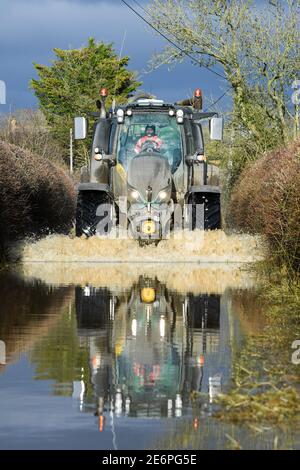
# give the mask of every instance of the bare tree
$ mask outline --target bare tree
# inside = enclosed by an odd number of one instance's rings
[[[13,144],[46,158],[61,164],[63,164],[63,150],[59,143],[55,140],[51,134],[45,118],[41,111],[30,109],[21,109],[12,114],[7,114],[2,116],[0,122],[0,139],[11,144]]]
[[[181,50],[168,45],[163,52],[153,58],[152,65],[156,67],[166,63],[171,64],[184,60],[186,54],[192,55],[202,67],[220,66],[233,94],[234,112],[237,121],[240,121],[253,137],[264,142],[266,138],[266,131],[271,136],[277,136],[279,141],[287,142],[292,124],[297,125],[291,104],[292,83],[299,76],[300,64],[300,33],[299,29],[300,11],[299,0],[279,0],[256,2],[249,0],[153,0],[149,10],[154,26],[180,46]]]

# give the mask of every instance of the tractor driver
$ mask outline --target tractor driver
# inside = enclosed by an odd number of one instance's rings
[[[134,149],[136,154],[138,154],[142,151],[143,147],[143,145],[147,142],[153,142],[156,144],[156,148],[158,149],[162,146],[163,142],[156,134],[155,127],[154,125],[147,125],[145,131],[145,135],[138,140]]]

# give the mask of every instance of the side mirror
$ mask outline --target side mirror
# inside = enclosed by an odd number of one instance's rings
[[[78,140],[85,139],[87,135],[87,121],[85,117],[76,117],[74,120],[74,136],[75,140]]]
[[[210,120],[210,139],[212,140],[221,141],[223,140],[224,122],[224,118],[214,117]]]

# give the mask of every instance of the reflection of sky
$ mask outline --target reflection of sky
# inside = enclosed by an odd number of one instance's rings
[[[232,338],[240,338],[239,330],[231,322],[228,307],[232,303],[229,295],[209,295],[200,293],[203,286],[199,285],[197,294],[180,293],[157,280],[160,273],[155,269],[156,275],[136,278],[127,267],[131,288],[118,290],[114,286],[116,281],[107,279],[107,288],[97,288],[88,283],[83,287],[55,287],[24,277],[21,294],[22,314],[20,318],[20,309],[11,309],[14,299],[11,291],[0,292],[6,307],[1,324],[0,335],[9,345],[7,366],[0,371],[0,449],[73,449],[152,448],[153,441],[161,442],[163,435],[188,422],[192,431],[191,391],[204,391],[201,421],[211,411],[208,393],[209,377],[222,376],[222,386],[228,384],[231,376]],[[153,304],[147,304],[142,301],[144,287],[155,289]],[[16,276],[3,277],[0,286],[20,281]],[[99,417],[103,413],[105,421],[101,434]],[[200,408],[194,405],[193,417],[200,416]],[[166,416],[183,420],[165,420]]]
[[[54,57],[52,48],[77,48],[87,43],[87,39],[92,36],[98,41],[113,42],[118,54],[126,31],[125,43],[123,53],[131,57],[130,68],[137,71],[143,83],[143,89],[153,93],[169,101],[174,101],[189,96],[192,90],[200,85],[204,91],[207,105],[211,97],[216,98],[220,96],[226,87],[223,81],[208,71],[192,65],[189,60],[178,66],[170,73],[167,66],[148,74],[143,73],[152,54],[161,50],[165,42],[153,32],[118,0],[109,1],[103,0],[25,0],[1,0],[0,33],[0,79],[5,81],[7,85],[7,106],[1,106],[0,111],[19,108],[36,106],[36,101],[32,92],[28,88],[28,82],[34,75],[33,62],[48,64]]]
[[[49,393],[50,381],[33,381],[34,372],[29,364],[28,359],[24,357],[21,361],[7,368],[4,376],[0,376],[1,380],[0,395],[0,449],[10,450],[15,449],[37,450],[52,449],[93,449],[97,450],[113,448],[113,431],[111,421],[108,417],[104,432],[100,434],[98,429],[97,418],[91,413],[79,413],[77,407],[71,403],[71,397],[53,396]],[[147,419],[124,418],[117,421],[115,426],[116,444],[119,448],[128,449],[136,448],[148,448],[154,436],[162,438],[167,429],[171,429],[171,423],[153,419],[150,427]]]

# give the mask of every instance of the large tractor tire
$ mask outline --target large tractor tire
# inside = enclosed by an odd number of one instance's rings
[[[112,202],[108,195],[99,191],[83,191],[78,193],[76,216],[76,236],[80,238],[83,234],[89,237],[96,235],[108,235],[112,228],[114,219],[113,218],[113,214],[114,210]],[[104,205],[105,210],[103,214],[97,215],[98,207]]]
[[[221,215],[220,194],[216,193],[194,193],[189,200],[189,207],[190,209],[188,226],[190,230],[194,230],[198,229],[203,230],[215,230],[221,228]]]

